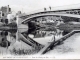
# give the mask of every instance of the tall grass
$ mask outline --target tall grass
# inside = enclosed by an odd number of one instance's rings
[[[38,50],[34,49],[17,49],[13,48],[13,50],[10,50],[10,53],[13,55],[32,55],[38,53]]]

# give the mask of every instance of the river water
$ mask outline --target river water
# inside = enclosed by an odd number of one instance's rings
[[[0,30],[0,46],[1,50],[0,48],[1,55],[2,53],[6,54],[4,53],[8,54],[7,53],[13,54],[14,52],[13,53],[14,49],[16,52],[17,50],[20,51],[24,50],[25,48],[25,50],[34,51],[35,49],[27,44],[23,41],[20,39],[22,39],[21,36],[18,36],[24,32],[26,35],[27,36],[28,36],[32,39],[40,44],[45,46],[55,40],[57,40],[64,36],[65,34],[69,33],[69,32],[61,30],[58,29],[53,26],[49,27],[51,25],[47,25],[47,27],[45,24],[39,25],[41,26],[36,26],[36,25],[32,23],[30,22],[29,24],[25,24],[27,25],[23,24],[19,25],[17,29],[16,27],[17,27],[15,24],[11,24],[9,27],[11,28],[8,30],[6,29],[2,30],[4,29]],[[31,25],[29,25],[30,23],[31,23]]]

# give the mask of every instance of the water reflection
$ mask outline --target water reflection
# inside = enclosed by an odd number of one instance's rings
[[[28,24],[27,26],[28,26],[28,29],[22,32],[19,32],[17,33],[17,30],[19,30],[19,29],[17,29],[17,24],[16,23],[11,23],[7,25],[4,25],[4,27],[2,27],[3,29],[0,30],[0,36],[1,38],[0,38],[0,41],[1,43],[0,44],[1,46],[7,47],[10,46],[10,44],[12,44],[16,42],[16,38],[17,38],[17,36],[20,37],[18,36],[18,33],[22,34],[22,33],[25,33],[25,35],[27,40],[27,36],[33,39],[33,40],[36,40],[38,43],[40,43],[39,39],[41,38],[44,38],[40,40],[43,42],[44,39],[48,42],[50,42],[51,41],[52,42],[53,40],[57,40],[70,32],[69,31],[63,29],[63,30],[61,30],[55,26],[54,25],[55,22],[54,23],[48,23],[47,25],[44,23],[44,24],[40,24],[40,25],[37,23],[33,21],[29,21],[29,22],[27,22]],[[48,36],[50,39],[46,39]],[[59,25],[59,24],[56,24],[56,25]],[[6,26],[7,28],[5,28]],[[33,37],[31,35],[33,35]],[[49,41],[49,40],[51,40]],[[9,44],[7,45],[7,44]],[[57,23],[57,22],[56,22]],[[36,40],[37,39],[37,40]],[[48,41],[47,40],[48,40]],[[4,42],[5,41],[5,42]],[[44,41],[45,42],[45,41]],[[5,46],[4,45],[5,45]]]
[[[14,41],[16,40],[16,34],[17,30],[16,27],[17,29],[17,24],[15,23],[11,23],[6,25],[4,23],[1,27],[0,25],[0,46],[3,47],[7,47],[8,48],[13,42]]]
[[[18,28],[20,29],[17,29],[17,24],[15,23],[11,23],[7,25],[6,24],[3,28],[2,26],[3,29],[0,29],[0,46],[3,47],[7,47],[8,48],[10,46],[11,49],[12,47],[12,49],[17,51],[17,48],[20,52],[20,49],[25,49],[26,50],[30,48],[30,50],[34,50],[38,52],[42,47],[50,43],[59,39],[68,33],[70,32],[67,31],[58,29],[55,25],[54,27],[55,24],[51,23],[50,25],[49,23],[47,24],[43,23],[45,24],[40,24],[40,25],[37,23],[33,21],[29,21],[29,22],[26,23],[28,24],[23,24],[22,27],[26,25],[27,28],[25,30],[24,28],[22,29]],[[12,46],[9,45],[14,45]],[[19,47],[16,47],[17,46]]]

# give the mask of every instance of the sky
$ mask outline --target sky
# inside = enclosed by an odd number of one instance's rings
[[[63,6],[76,4],[80,4],[80,0],[0,0],[0,7],[3,6],[11,5],[9,6],[13,9],[11,10],[15,12],[18,11],[20,11],[28,13],[30,12],[34,12],[35,11],[44,9],[44,7],[48,8],[50,6],[54,8],[54,7],[58,7]]]

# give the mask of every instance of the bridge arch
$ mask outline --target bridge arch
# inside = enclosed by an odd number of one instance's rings
[[[38,17],[47,16],[65,16],[69,17],[80,18],[80,15],[67,14],[56,13],[52,12],[54,13],[44,13],[38,14],[34,14],[30,16],[21,22],[24,23],[25,21],[28,22],[29,20],[29,19]]]

